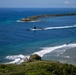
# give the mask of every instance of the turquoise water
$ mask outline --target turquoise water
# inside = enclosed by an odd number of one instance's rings
[[[67,16],[61,17],[45,18],[41,20],[46,20],[46,22],[18,22],[16,21],[24,17],[29,17],[29,16],[45,14],[50,14],[65,13],[76,12],[76,9],[71,8],[67,9],[63,8],[62,9],[58,8],[40,8],[36,9],[34,8],[18,9],[14,8],[10,9],[4,8],[5,9],[0,9],[0,63],[9,63],[7,62],[19,63],[23,61],[25,57],[30,55],[31,54],[35,53],[40,55],[41,57],[42,55],[42,59],[51,60],[55,60],[59,61],[60,59],[64,60],[64,58],[59,57],[68,50],[67,51],[72,48],[75,48],[76,46],[76,16]],[[40,30],[34,31],[28,30],[26,29],[33,28],[34,26],[36,26],[38,28],[44,28],[47,30]],[[71,60],[70,57],[72,57],[68,55],[68,59]],[[75,50],[72,52],[76,52]],[[66,57],[64,56],[65,58],[66,60]]]

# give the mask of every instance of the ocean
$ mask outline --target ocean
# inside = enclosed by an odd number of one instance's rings
[[[42,58],[42,60],[51,60],[58,61],[63,63],[67,63],[71,64],[76,65],[76,16],[66,16],[56,17],[42,18],[39,20],[46,20],[46,22],[18,22],[18,20],[23,19],[21,18],[27,17],[39,15],[48,14],[60,14],[67,13],[76,12],[76,8],[0,8],[0,63],[15,63],[19,64],[23,62],[25,58],[30,56],[32,54],[37,54],[41,56]],[[45,30],[38,30],[34,31],[32,30],[26,30],[35,26],[36,26],[38,28],[45,28]]]

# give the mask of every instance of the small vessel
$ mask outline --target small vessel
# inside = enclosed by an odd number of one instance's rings
[[[33,29],[35,28],[31,28],[29,29],[33,31],[36,30],[44,30],[40,28]]]
[[[44,28],[36,28],[34,25],[34,28],[30,28],[26,30],[30,30],[33,31],[40,30],[47,30]]]

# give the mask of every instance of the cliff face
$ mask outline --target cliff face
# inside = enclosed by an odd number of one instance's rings
[[[76,11],[75,13],[71,13],[63,14],[51,14],[43,15],[33,16],[26,18],[22,18],[20,21],[24,22],[35,21],[39,19],[40,18],[44,18],[53,17],[66,16],[72,16],[76,15]]]

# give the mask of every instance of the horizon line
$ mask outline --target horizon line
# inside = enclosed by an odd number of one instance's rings
[[[76,8],[76,7],[0,7],[1,8]]]

